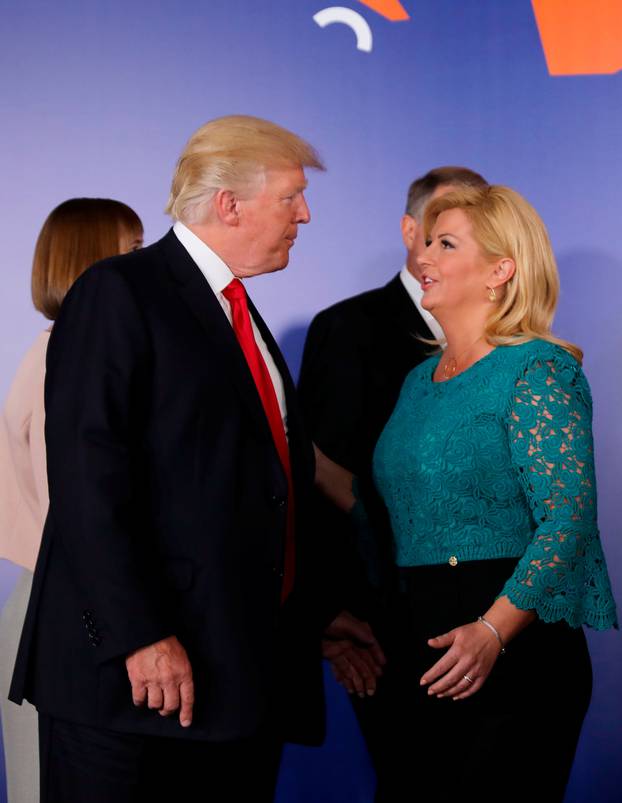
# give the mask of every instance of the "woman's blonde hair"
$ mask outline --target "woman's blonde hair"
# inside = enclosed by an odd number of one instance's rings
[[[125,235],[142,239],[143,227],[139,217],[132,209],[123,203],[112,199],[86,198],[75,198],[63,202],[52,211],[46,220],[38,237],[34,254],[31,285],[32,297],[35,308],[50,320],[55,320],[66,293],[81,273],[94,262],[121,253],[120,239]]]
[[[215,119],[202,126],[191,137],[177,163],[166,210],[173,218],[187,224],[203,222],[206,216],[208,203],[219,189],[239,191],[249,190],[262,169],[293,166],[308,167],[325,170],[320,158],[311,145],[290,131],[266,120],[246,115],[232,115]]]
[[[559,277],[556,262],[545,225],[536,211],[520,194],[505,186],[491,185],[486,187],[457,189],[435,199],[427,206],[424,216],[424,228],[427,237],[440,213],[452,209],[462,209],[471,223],[474,237],[486,257],[491,259],[512,258],[516,267],[515,274],[504,286],[498,302],[493,306],[486,328],[486,337],[494,345],[515,345],[537,338],[561,345],[581,363],[583,351],[577,346],[554,336],[550,331],[559,295]]]

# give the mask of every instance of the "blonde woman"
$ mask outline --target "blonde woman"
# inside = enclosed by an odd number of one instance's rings
[[[44,395],[45,359],[50,329],[40,334],[24,358],[13,381],[0,422],[0,556],[24,568],[14,590],[2,611],[0,622],[0,699],[9,803],[31,803],[39,798],[37,713],[27,702],[19,707],[7,701],[11,676],[32,583],[32,576],[48,506],[44,428]],[[51,321],[56,319],[64,296],[78,276],[94,261],[142,247],[143,229],[140,219],[128,206],[113,199],[79,198],[66,201],[53,210],[45,222],[36,244],[32,274],[32,295],[35,308]]]
[[[390,513],[406,610],[400,706],[405,718],[404,754],[396,757],[396,772],[404,773],[403,800],[524,800],[528,795],[551,803],[562,800],[591,689],[591,666],[581,625],[602,629],[616,625],[616,612],[598,533],[589,387],[580,365],[582,351],[550,334],[558,293],[558,273],[546,230],[535,210],[516,192],[501,186],[453,191],[432,202],[425,212],[427,247],[421,259],[423,306],[434,314],[446,335],[446,349],[414,369],[405,381],[398,403],[375,449],[374,478]]]

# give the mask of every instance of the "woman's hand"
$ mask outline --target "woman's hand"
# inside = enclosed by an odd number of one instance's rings
[[[514,606],[505,595],[496,599],[493,605],[485,612],[484,617],[495,629],[492,629],[479,621],[456,628],[441,636],[430,639],[427,644],[436,649],[449,648],[442,658],[433,665],[423,676],[420,681],[421,685],[429,685],[428,694],[440,697],[451,697],[455,700],[467,698],[479,690],[490,673],[501,651],[502,645],[506,645],[537,617],[533,611],[520,609]]]
[[[490,673],[501,651],[501,646],[497,638],[489,629],[477,621],[454,629],[448,633],[428,640],[428,644],[435,649],[448,648],[446,653],[424,674],[420,681],[421,685],[429,685],[428,694],[440,697],[450,697],[455,700],[467,698],[479,690]]]

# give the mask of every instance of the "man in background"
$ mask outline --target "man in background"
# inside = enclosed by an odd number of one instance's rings
[[[445,166],[434,169],[410,184],[401,230],[406,252],[406,264],[388,284],[340,302],[319,313],[311,323],[306,340],[299,383],[299,397],[313,441],[325,455],[356,478],[359,498],[365,503],[366,519],[358,524],[350,562],[353,568],[347,583],[356,614],[369,621],[389,660],[374,696],[352,695],[355,711],[378,776],[377,803],[391,802],[391,762],[398,760],[400,739],[397,722],[391,712],[399,703],[399,691],[392,682],[391,656],[395,654],[401,636],[395,598],[397,589],[390,524],[383,505],[374,488],[372,478],[372,458],[375,445],[395,405],[405,376],[431,353],[432,347],[421,339],[442,340],[443,332],[431,314],[421,306],[421,270],[416,259],[424,252],[423,213],[427,202],[457,187],[487,185],[482,176],[464,167]],[[332,668],[350,691],[359,664],[356,645],[327,643],[326,656],[334,659]],[[344,518],[327,506],[323,513],[326,531],[332,532],[333,541],[343,540]],[[356,520],[357,504],[351,517]]]

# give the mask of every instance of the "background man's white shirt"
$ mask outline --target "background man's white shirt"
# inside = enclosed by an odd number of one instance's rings
[[[405,265],[399,274],[402,282],[408,294],[435,338],[440,341],[443,348],[445,347],[444,336],[444,332],[432,314],[427,310],[423,308],[421,303],[423,296],[423,291],[420,284],[410,272]]]

